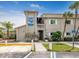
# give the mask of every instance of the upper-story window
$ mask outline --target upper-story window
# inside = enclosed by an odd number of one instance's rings
[[[44,24],[44,20],[40,17],[41,18],[37,18],[37,24]]]
[[[57,20],[55,19],[51,19],[53,20],[49,20],[49,24],[57,24]]]
[[[72,23],[71,20],[66,20],[66,24],[71,24]]]

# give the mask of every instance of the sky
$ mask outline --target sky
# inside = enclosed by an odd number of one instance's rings
[[[24,25],[25,23],[26,18],[24,14],[24,11],[29,11],[27,10],[32,11],[38,11],[39,13],[38,17],[39,16],[43,14],[43,13],[47,13],[58,14],[62,14],[67,11],[70,11],[68,7],[73,3],[75,2],[71,1],[0,1],[0,22],[9,21],[10,21],[14,24],[14,28],[20,26]]]

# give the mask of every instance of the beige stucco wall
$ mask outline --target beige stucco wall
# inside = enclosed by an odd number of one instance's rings
[[[25,41],[26,40],[25,37],[26,30],[26,26],[25,25],[17,28],[16,29],[16,37],[17,41]]]
[[[49,33],[57,31],[61,31],[63,34],[65,20],[66,19],[62,18],[61,14],[60,17],[58,13],[58,17],[56,13],[56,15],[50,14],[46,14],[41,16],[45,18],[44,19],[46,26],[46,31],[50,37],[50,34]],[[64,35],[66,36],[66,33],[69,32],[71,33],[71,37],[72,35],[72,31],[74,27],[73,28],[74,24],[74,19],[69,19],[67,20],[71,20],[71,24],[66,24],[66,31]],[[52,18],[53,19],[57,20],[57,24],[49,24],[49,22]],[[77,19],[76,25],[78,28],[79,24],[79,19]]]

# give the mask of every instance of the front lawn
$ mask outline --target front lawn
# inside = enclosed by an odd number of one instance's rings
[[[72,49],[72,46],[67,45],[62,43],[54,43],[56,44],[52,44],[52,51],[61,52],[68,52],[79,51],[79,48],[76,48]],[[43,44],[47,49],[48,49],[48,44]]]

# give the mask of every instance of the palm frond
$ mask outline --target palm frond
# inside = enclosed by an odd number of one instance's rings
[[[69,6],[69,9],[74,10],[75,9],[79,9],[79,1],[77,1],[75,2]]]
[[[64,18],[69,18],[73,17],[73,12],[72,14],[69,10],[67,13],[66,11],[63,15]]]

